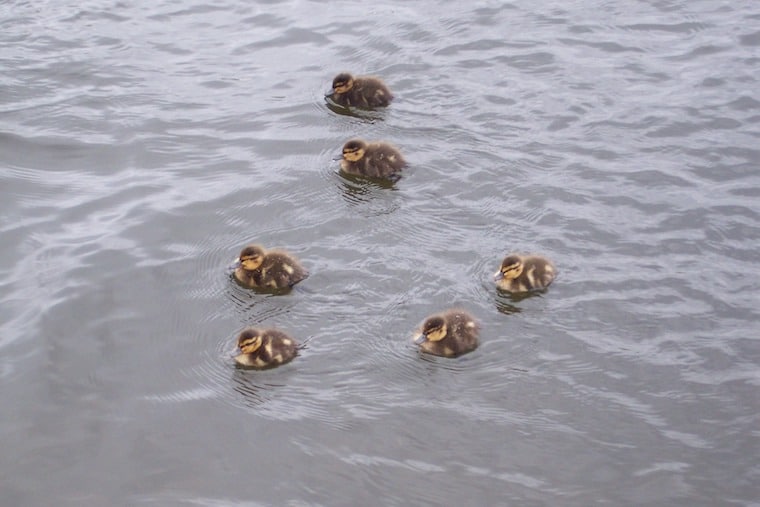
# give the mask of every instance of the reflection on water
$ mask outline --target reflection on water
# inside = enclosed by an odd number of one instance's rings
[[[396,181],[402,177],[391,179],[378,179],[344,174],[340,172],[336,177],[340,179],[339,185],[344,201],[360,216],[368,218],[393,215],[401,209],[403,202],[403,196],[395,192],[399,191]]]
[[[254,375],[252,371],[236,366],[232,373],[233,388],[241,405],[253,409],[267,402],[271,397],[276,395],[278,390],[286,388],[285,384],[278,385],[264,382],[261,375]]]
[[[514,296],[512,295],[507,295],[506,297],[503,295],[498,295],[495,299],[495,306],[498,311],[507,315],[521,312],[523,310],[515,303],[519,303],[520,300],[515,301]]]
[[[391,196],[384,191],[396,190],[396,183],[401,177],[384,179],[380,178],[371,178],[345,174],[341,172],[339,174],[342,180],[341,185],[344,199],[351,204],[355,204],[375,203],[375,201],[388,201]],[[395,206],[386,212],[391,213],[399,206]]]
[[[339,115],[351,117],[359,119],[366,123],[367,125],[371,125],[375,123],[384,121],[387,113],[381,109],[374,110],[349,107],[345,107],[337,104],[328,97],[325,97],[325,106],[332,112]]]
[[[18,3],[0,13],[0,56],[7,71],[0,76],[0,363],[3,451],[0,469],[4,504],[333,504],[346,497],[354,504],[455,505],[752,505],[756,500],[757,355],[760,152],[757,147],[757,16],[752,3],[666,2],[476,5],[426,0],[422,3],[344,4],[332,10],[317,2],[120,4]],[[253,239],[295,252],[311,275],[286,294],[255,293],[234,283],[226,266]],[[453,305],[470,309],[482,325],[480,347],[456,360],[420,354],[408,336],[425,316]],[[309,346],[290,364],[268,371],[238,371],[230,355],[235,331],[249,325],[283,328]],[[334,157],[352,137],[396,143],[414,160],[398,182],[378,182],[341,175]],[[506,251],[545,251],[565,273],[543,294],[499,294],[489,277]],[[324,98],[325,77],[342,70],[377,73],[392,84],[397,100],[383,111],[344,110]]]

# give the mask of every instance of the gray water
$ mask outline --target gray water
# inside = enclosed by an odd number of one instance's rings
[[[5,505],[277,505],[760,506],[760,252],[760,2],[689,0],[554,2],[308,2],[116,2],[88,0],[76,2],[6,2],[0,5],[0,299],[0,504]],[[313,274],[287,295],[254,294],[231,283],[225,270],[244,244],[254,241],[291,250]],[[454,305],[470,309],[482,326],[480,348],[454,360],[419,356],[409,337],[425,316]],[[391,188],[341,178],[334,158],[353,136],[393,141],[412,165]],[[308,345],[290,365],[264,372],[236,370],[229,356],[236,335],[246,324],[279,327]],[[546,294],[514,299],[495,293],[490,277],[508,251],[541,252],[554,260],[561,274]],[[346,70],[383,76],[398,98],[388,110],[356,116],[335,114],[322,99],[335,73]]]

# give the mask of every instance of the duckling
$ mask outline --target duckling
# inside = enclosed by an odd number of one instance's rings
[[[405,159],[395,147],[385,142],[376,142],[368,143],[360,138],[347,141],[342,149],[342,159],[340,163],[341,170],[347,174],[378,178],[387,178],[395,176],[407,165]]]
[[[355,77],[348,73],[340,73],[334,78],[332,86],[333,93],[328,96],[332,101],[341,106],[346,107],[372,108],[377,107],[387,107],[393,98],[393,96],[389,89],[380,78],[369,76],[357,76]]]
[[[248,288],[281,289],[289,288],[307,277],[308,273],[301,265],[299,261],[283,250],[271,250],[267,251],[259,245],[247,245],[241,252],[236,262],[234,277],[240,284]]]
[[[549,259],[536,255],[529,255],[509,254],[504,259],[499,270],[495,273],[494,277],[497,287],[502,290],[514,293],[546,289],[552,282],[556,275],[556,270],[553,264]]]
[[[275,329],[259,329],[250,327],[243,330],[240,334],[237,341],[238,352],[234,357],[235,362],[240,366],[257,369],[264,369],[273,368],[291,361],[297,354],[298,344],[285,333]]]
[[[430,316],[424,322],[414,340],[420,347],[421,351],[435,355],[449,357],[455,357],[474,350],[478,344],[479,326],[473,317],[466,311],[459,309],[451,309],[442,313]]]

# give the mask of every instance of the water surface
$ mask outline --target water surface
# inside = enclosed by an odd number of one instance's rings
[[[283,1],[252,3],[151,2],[138,5],[96,0],[84,2],[8,3],[0,9],[0,217],[0,406],[2,504],[13,505],[589,505],[756,506],[760,496],[759,293],[760,183],[760,10],[754,2],[695,1],[464,3],[441,0],[378,3]],[[253,294],[230,282],[224,267],[248,241],[288,248],[313,274],[288,295]],[[456,360],[419,356],[409,338],[423,317],[453,304],[468,308],[482,324],[481,347]],[[333,156],[351,136],[392,141],[412,164],[402,179],[390,188],[340,177]],[[228,356],[237,332],[247,324],[280,327],[308,345],[293,363],[265,373],[236,370]],[[546,294],[515,299],[496,294],[489,278],[507,251],[541,252],[555,260],[561,275]],[[390,109],[368,115],[337,115],[322,99],[335,73],[346,70],[382,75],[398,97]]]

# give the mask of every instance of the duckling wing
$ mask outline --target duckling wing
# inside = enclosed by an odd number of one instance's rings
[[[375,90],[370,100],[372,107],[387,107],[393,98],[393,95],[389,91],[383,87],[380,87]]]
[[[533,289],[543,289],[547,287],[553,282],[556,272],[556,271],[552,263],[546,259],[538,257],[529,260],[526,264],[526,269],[529,282]]]
[[[373,155],[372,163],[378,176],[388,176],[398,172],[406,165],[406,162],[402,156],[393,148],[386,146],[379,146]]]
[[[290,287],[303,280],[306,276],[306,271],[295,258],[284,252],[276,251],[270,251],[267,257],[271,267],[270,267],[268,274],[274,282],[278,288],[283,288]]]

